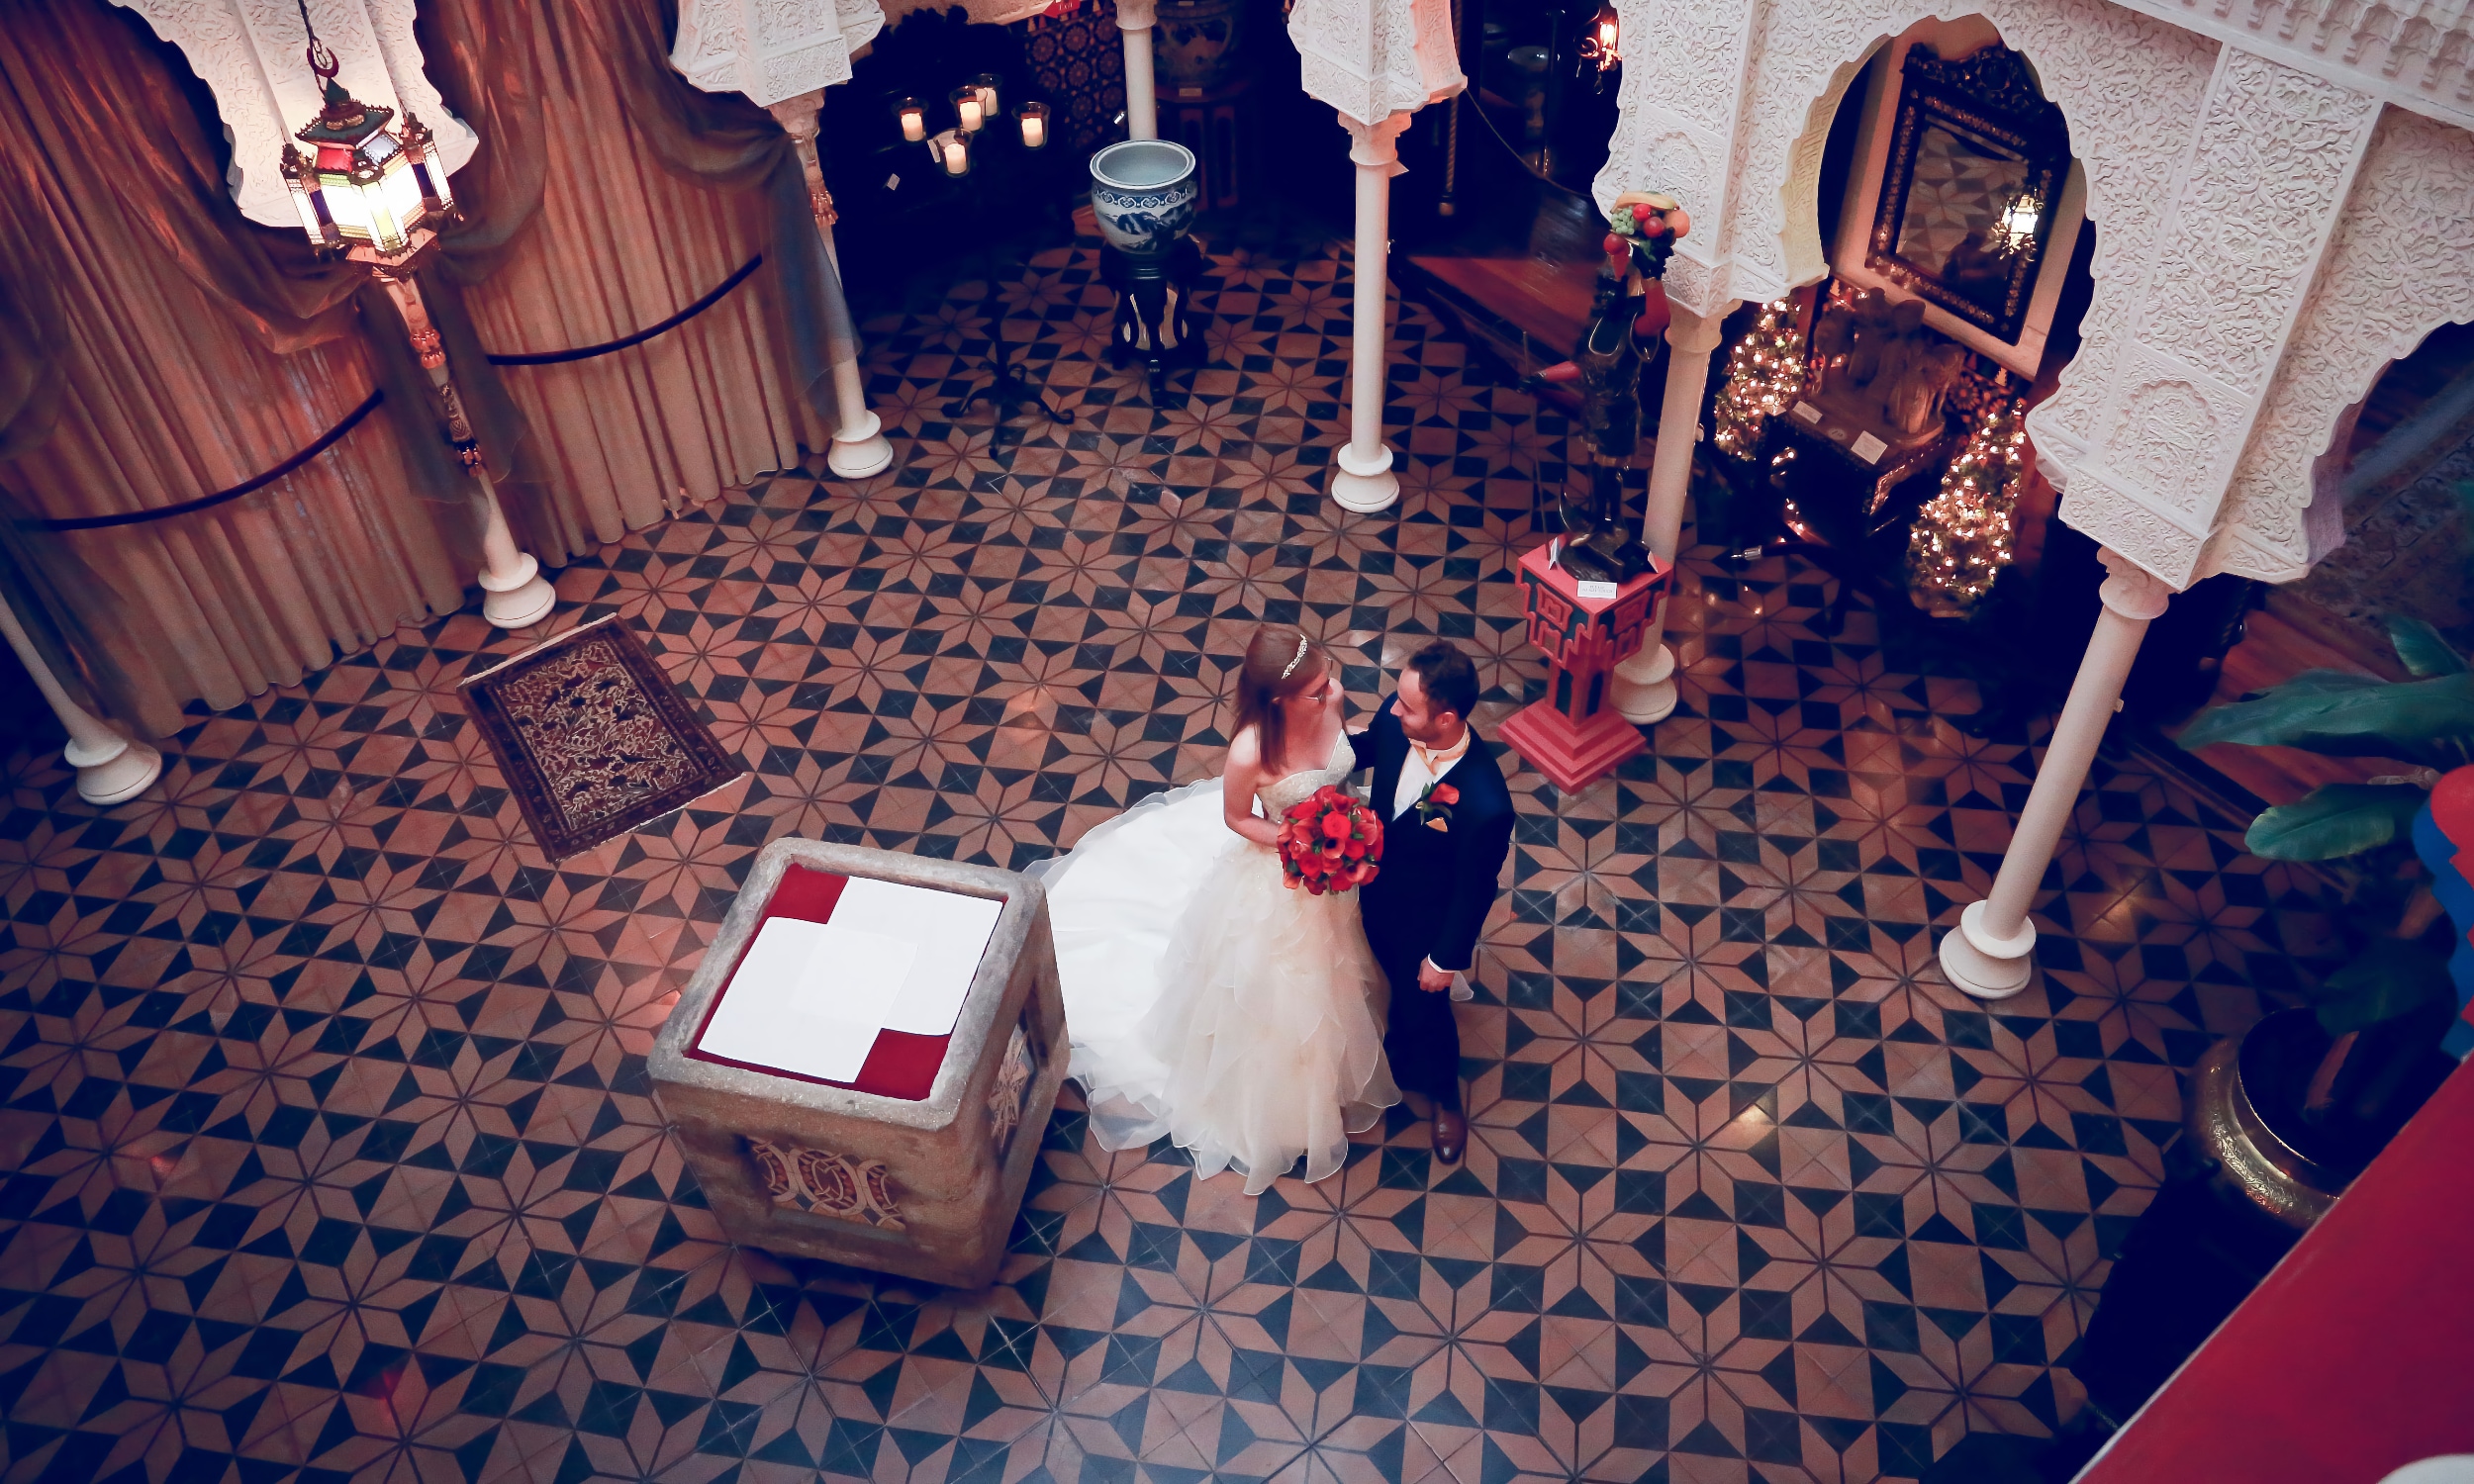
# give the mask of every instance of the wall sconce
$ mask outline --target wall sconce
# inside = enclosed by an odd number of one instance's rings
[[[1596,89],[1602,91],[1607,73],[1620,64],[1620,20],[1610,0],[1604,0],[1576,48],[1581,61],[1594,63]]]

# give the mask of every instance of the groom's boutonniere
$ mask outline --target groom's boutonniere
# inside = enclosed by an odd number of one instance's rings
[[[1440,781],[1430,784],[1417,800],[1415,811],[1420,822],[1429,828],[1448,832],[1453,806],[1460,802],[1460,793],[1456,787]]]

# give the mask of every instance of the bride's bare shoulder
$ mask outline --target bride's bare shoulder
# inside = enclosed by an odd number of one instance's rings
[[[1228,746],[1227,761],[1231,768],[1261,768],[1262,762],[1259,731],[1250,726],[1237,733]]]

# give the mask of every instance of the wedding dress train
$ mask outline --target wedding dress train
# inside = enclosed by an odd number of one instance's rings
[[[1259,1194],[1304,1158],[1308,1181],[1322,1179],[1346,1163],[1349,1134],[1369,1128],[1398,1096],[1381,1055],[1384,982],[1362,934],[1356,891],[1318,896],[1286,886],[1276,851],[1227,829],[1217,779],[1162,793],[1094,828],[1068,855],[1032,868],[1045,881],[1072,1050],[1069,1073],[1086,1088],[1094,1132],[1105,1148],[1137,1148],[1165,1136],[1190,1153],[1200,1175],[1240,1171],[1248,1194]],[[1257,790],[1266,815],[1274,818],[1326,785],[1344,784],[1355,764],[1345,733],[1327,767],[1289,775]]]

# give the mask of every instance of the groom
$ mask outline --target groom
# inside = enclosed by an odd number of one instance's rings
[[[1494,899],[1515,823],[1512,800],[1495,760],[1467,722],[1479,694],[1472,661],[1440,638],[1414,652],[1369,729],[1352,735],[1357,768],[1374,768],[1372,802],[1387,822],[1379,877],[1360,890],[1363,928],[1391,988],[1385,1049],[1397,1085],[1431,1099],[1433,1152],[1446,1164],[1460,1159],[1468,1138],[1459,1085],[1460,1041],[1450,993],[1455,975],[1472,968],[1476,940]]]

